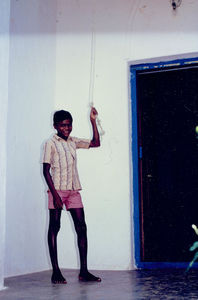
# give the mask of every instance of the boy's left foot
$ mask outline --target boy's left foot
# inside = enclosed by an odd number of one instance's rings
[[[88,272],[82,273],[80,273],[79,276],[79,281],[86,282],[101,282],[101,278],[99,277],[97,277],[87,271]]]

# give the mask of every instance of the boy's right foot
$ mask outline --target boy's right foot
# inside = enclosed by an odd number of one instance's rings
[[[51,279],[51,282],[54,284],[67,284],[67,281],[66,280],[61,273],[60,269],[59,271],[53,271]]]

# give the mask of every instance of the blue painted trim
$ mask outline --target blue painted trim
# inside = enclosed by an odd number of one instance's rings
[[[148,63],[142,64],[132,65],[131,64],[130,69],[132,73],[135,68],[136,71],[141,70],[146,70],[164,68],[171,67],[184,66],[193,64],[198,63],[198,58],[193,58],[189,59],[182,59],[169,61],[154,63]]]
[[[140,153],[138,153],[138,136],[137,113],[136,85],[136,72],[140,70],[144,70],[161,69],[171,67],[184,66],[191,65],[197,63],[198,65],[198,57],[194,58],[179,59],[168,61],[163,61],[156,63],[150,63],[131,65],[130,68],[131,77],[130,81],[131,87],[131,98],[132,120],[132,141],[131,145],[132,149],[133,171],[133,188],[134,204],[133,206],[134,210],[133,214],[134,222],[134,240],[135,244],[134,248],[135,254],[135,263],[138,268],[152,269],[153,268],[187,268],[188,262],[185,263],[181,262],[182,263],[175,262],[171,263],[163,262],[141,262],[140,251],[140,221],[139,198],[138,161],[138,155],[142,155],[142,149],[140,149]],[[198,268],[198,263],[193,264],[193,268]]]
[[[139,213],[139,193],[138,172],[138,134],[137,117],[137,113],[136,92],[136,70],[132,69],[134,70],[131,70],[131,94],[132,116],[132,148],[133,170],[133,186],[134,206],[133,205],[134,210],[133,214],[134,220],[134,227],[135,257],[135,262],[139,262],[140,260],[140,234]]]

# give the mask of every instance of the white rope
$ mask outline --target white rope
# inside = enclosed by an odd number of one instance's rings
[[[95,55],[96,49],[95,51],[96,45],[95,32],[95,1],[93,1],[92,12],[92,22],[91,26],[92,26],[91,42],[91,46],[90,65],[90,71],[89,90],[89,96],[88,94],[89,105],[91,108],[94,107],[94,96],[95,78]],[[105,132],[102,127],[100,119],[97,117],[96,121],[99,128],[99,132],[100,136],[104,135],[105,133]]]
[[[89,90],[89,102],[92,107],[93,105],[94,90],[95,82],[95,35],[93,23],[92,21],[92,28],[91,45],[91,52],[90,69],[90,73]]]

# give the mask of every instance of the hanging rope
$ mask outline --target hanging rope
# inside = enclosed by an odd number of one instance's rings
[[[96,45],[95,32],[95,1],[93,1],[92,12],[92,18],[91,31],[92,29],[91,36],[91,46],[90,65],[90,71],[89,90],[89,97],[88,95],[89,106],[92,107],[94,106],[94,100],[93,102],[94,97],[95,79],[95,57],[96,49],[95,51]],[[105,132],[102,127],[100,119],[97,117],[96,121],[99,128],[99,132],[100,136],[104,135],[105,133]]]
[[[94,103],[93,102],[94,89],[95,83],[95,36],[94,27],[92,23],[92,27],[91,44],[91,52],[90,69],[90,73],[89,90],[89,102],[90,106],[93,106]]]

